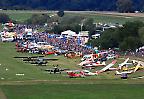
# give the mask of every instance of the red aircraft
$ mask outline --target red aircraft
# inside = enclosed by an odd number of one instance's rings
[[[68,74],[70,78],[74,78],[85,77],[84,72],[83,71],[75,70],[73,71],[67,71],[67,75]]]

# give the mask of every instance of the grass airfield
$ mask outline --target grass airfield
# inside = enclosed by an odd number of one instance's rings
[[[55,81],[59,81],[57,80],[64,81],[75,81],[75,79],[70,79],[67,75],[66,73],[58,74],[50,74],[44,71],[44,69],[52,68],[54,64],[55,65],[59,65],[59,67],[63,68],[67,68],[73,70],[77,69],[81,69],[77,64],[81,63],[80,62],[80,58],[73,59],[69,59],[65,57],[64,56],[64,55],[57,56],[51,55],[45,57],[52,58],[58,58],[58,61],[48,61],[48,64],[45,66],[41,66],[33,65],[29,63],[23,62],[22,59],[17,59],[12,57],[19,56],[35,56],[37,55],[26,53],[16,52],[15,45],[15,43],[4,43],[0,42],[0,75],[1,79],[0,81],[26,81],[30,80],[37,81],[42,81],[42,80],[46,81],[47,79],[48,83],[50,80]],[[76,80],[86,80],[91,81],[91,80],[95,82],[95,79],[97,82],[98,78],[100,80],[116,80],[121,81],[120,76],[116,76],[114,71],[109,71],[103,73],[98,76],[94,76],[83,78],[76,78]],[[143,71],[141,71],[134,74],[128,76],[131,78],[141,76],[143,76]],[[120,58],[115,66],[119,66],[117,65],[125,60],[121,58]],[[95,70],[93,71],[99,70],[104,67],[99,67]],[[15,74],[21,74],[26,74],[23,76],[19,76]],[[113,60],[111,60],[107,62],[107,64],[111,62]],[[142,78],[141,81],[144,81]]]
[[[55,62],[50,61],[47,66],[43,66],[43,67],[32,65],[28,63],[24,63],[21,59],[15,59],[12,57],[17,56],[29,56],[32,54],[24,53],[20,53],[16,52],[14,43],[4,43],[0,42],[0,90],[0,99],[48,99],[46,98],[53,99],[68,99],[66,98],[73,99],[92,99],[96,98],[105,99],[122,99],[120,98],[129,99],[143,99],[144,85],[143,87],[144,81],[144,79],[133,79],[133,77],[143,76],[144,72],[143,71],[137,72],[134,74],[128,76],[130,77],[126,80],[121,80],[120,77],[115,75],[115,72],[106,72],[101,74],[97,76],[94,76],[82,78],[72,78],[72,79],[67,76],[66,73],[58,74],[49,74],[41,69],[50,68],[54,65],[58,65],[64,68],[77,69],[81,69],[76,65],[80,62],[80,58],[76,59],[68,59],[63,56],[55,56],[51,55],[46,57],[58,58],[59,60]],[[16,76],[17,73],[23,73],[26,75],[22,76]],[[118,59],[118,63],[122,63],[123,59]],[[97,68],[97,70],[99,69],[101,68]]]
[[[31,56],[31,54],[25,53],[20,53],[16,52],[14,43],[4,43],[0,42],[0,95],[0,99],[69,99],[124,99],[143,99],[144,95],[143,93],[144,91],[144,79],[138,79],[136,78],[140,76],[144,76],[144,71],[137,72],[134,74],[128,76],[130,77],[126,80],[121,80],[120,77],[115,75],[115,72],[106,72],[101,74],[97,76],[94,76],[82,78],[74,78],[70,79],[66,74],[67,73],[62,73],[61,75],[57,74],[56,75],[47,73],[42,70],[44,69],[53,67],[52,65],[58,65],[64,68],[77,69],[81,69],[76,65],[80,62],[80,58],[76,59],[68,59],[63,57],[65,56],[55,56],[51,55],[46,57],[57,58],[60,60],[54,62],[50,61],[47,66],[40,67],[32,65],[28,63],[24,63],[21,59],[15,59],[12,57],[17,56]],[[132,21],[137,20],[144,21],[144,17],[141,17],[144,15],[124,15],[113,13],[105,13],[85,12],[68,12],[70,11],[66,12],[64,18],[66,18],[70,16],[79,16],[89,18],[94,18],[95,22],[114,23],[122,23],[122,24],[128,21]],[[32,14],[40,14],[44,13],[51,14],[56,14],[56,12],[46,11],[14,11],[9,10],[5,11],[3,9],[0,13],[4,13],[8,14],[11,18],[20,22],[23,22],[32,16]],[[120,63],[124,61],[123,59],[118,59],[118,64],[117,62],[116,66]],[[15,74],[20,73],[26,74],[23,76],[18,76]],[[98,71],[101,68],[97,68]]]

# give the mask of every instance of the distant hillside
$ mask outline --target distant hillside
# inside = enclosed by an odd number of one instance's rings
[[[5,9],[41,9],[45,10],[43,9],[50,10],[93,10],[104,11],[102,10],[107,11],[115,11],[116,9],[116,1],[118,0],[0,0],[0,8]],[[134,1],[133,5],[133,9],[135,10],[139,10],[143,8],[144,0],[132,0]]]

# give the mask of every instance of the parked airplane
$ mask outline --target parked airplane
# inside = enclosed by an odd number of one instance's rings
[[[86,65],[80,66],[83,68],[81,69],[89,68],[90,69],[95,68],[101,66],[105,66],[107,64],[104,62],[100,63],[102,62],[97,62],[95,63],[91,63]]]
[[[3,37],[1,38],[2,42],[11,42],[15,39],[12,37]]]
[[[95,72],[91,72],[87,70],[83,70],[85,76],[90,76],[97,75],[97,73]]]
[[[49,62],[46,61],[51,61],[49,60],[55,61],[59,59],[49,58],[44,58],[44,56],[21,56],[19,57],[13,57],[16,58],[23,58],[23,61],[30,62],[32,64],[41,65],[45,65]]]
[[[71,71],[67,71],[67,75],[68,74],[70,78],[78,78],[85,77],[84,72],[79,70],[73,70]]]
[[[116,71],[116,75],[122,75],[124,73],[129,74],[133,73],[133,70],[129,70],[131,71],[124,71],[122,72]]]
[[[132,63],[128,63],[129,59],[128,57],[123,63],[119,64],[119,69],[120,69],[125,65],[132,65]]]
[[[134,67],[130,69],[133,69],[133,72],[135,72],[140,69],[144,69],[144,62],[140,61],[137,61],[137,65]]]
[[[45,57],[43,56],[17,56],[13,58],[22,58],[24,62],[25,61],[29,61],[28,62],[33,60],[34,59],[42,57]]]
[[[66,69],[60,68],[57,66],[59,65],[55,66],[54,67],[49,69],[45,69],[45,71],[49,72],[51,74],[52,73],[57,74],[55,73],[60,73],[61,75],[61,72],[68,70],[70,69],[68,69],[64,68]]]
[[[107,66],[102,69],[96,72],[98,73],[98,74],[103,72],[107,70],[113,66],[114,65],[116,65],[114,64],[118,61],[117,60],[113,60],[115,61],[111,61],[113,62],[107,65]]]

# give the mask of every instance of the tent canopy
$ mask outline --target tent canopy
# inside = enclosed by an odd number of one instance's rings
[[[76,34],[77,33],[70,30],[68,30],[63,32],[62,31],[61,35],[64,35],[75,36]]]

